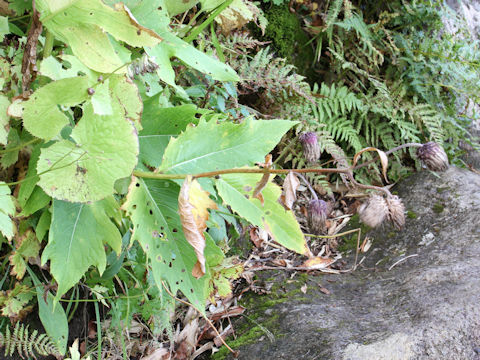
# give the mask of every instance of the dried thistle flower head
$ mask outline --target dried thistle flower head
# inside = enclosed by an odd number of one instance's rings
[[[449,165],[448,158],[443,148],[438,144],[434,142],[428,142],[422,145],[417,151],[417,155],[420,160],[424,163],[427,168],[433,171],[443,171],[447,170]]]
[[[320,147],[318,141],[317,134],[314,132],[304,132],[299,138],[299,139],[303,146],[303,151],[306,159],[308,163],[313,163],[317,162],[320,157]]]
[[[396,229],[400,230],[405,224],[405,208],[400,198],[394,195],[395,196],[387,197],[386,201],[388,209],[388,215],[387,213],[388,220],[390,220]]]
[[[377,227],[383,222],[386,217],[388,213],[388,207],[386,202],[383,196],[375,195],[371,195],[365,202],[361,204],[358,211],[361,222],[373,228]]]
[[[323,200],[315,199],[310,201],[307,208],[308,214],[308,219],[307,217],[309,229],[312,234],[320,234],[324,232],[326,228],[326,223],[327,217],[330,211],[330,205]]]

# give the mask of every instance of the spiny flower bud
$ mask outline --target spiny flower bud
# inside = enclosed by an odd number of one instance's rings
[[[417,151],[417,155],[420,160],[424,163],[427,168],[433,171],[443,171],[447,170],[449,165],[448,158],[443,148],[438,144],[434,142],[428,142],[422,145]]]
[[[380,225],[384,220],[388,213],[388,207],[386,202],[383,196],[375,195],[371,195],[365,202],[361,204],[358,211],[359,213],[360,221],[369,226],[374,228]]]
[[[326,220],[328,215],[330,211],[330,207],[328,203],[323,200],[315,199],[310,201],[307,208],[308,214],[308,223],[309,229],[312,234],[320,234],[324,232],[326,227]]]
[[[303,151],[306,159],[308,163],[315,163],[320,157],[320,145],[319,147],[317,136],[315,132],[304,132],[299,138],[299,139],[303,146]]]
[[[127,76],[133,80],[134,76],[137,75],[154,72],[159,66],[154,62],[154,58],[149,57],[147,54],[143,54],[142,57],[135,60],[131,63],[127,69]]]
[[[400,230],[405,224],[405,208],[400,198],[394,195],[395,196],[387,197],[386,201],[388,209],[388,215],[387,213],[388,220],[390,220],[396,229]]]

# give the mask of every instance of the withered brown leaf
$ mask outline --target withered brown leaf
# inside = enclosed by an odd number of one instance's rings
[[[296,191],[300,183],[297,177],[293,172],[289,172],[284,181],[283,186],[283,190],[282,194],[280,198],[280,203],[284,206],[286,210],[291,210],[294,202],[296,201]]]
[[[209,217],[208,208],[213,209],[217,208],[216,204],[209,197],[209,193],[203,190],[198,182],[189,175],[185,180],[180,191],[178,201],[180,217],[184,234],[187,240],[194,249],[197,258],[197,262],[192,271],[192,275],[198,278],[205,274],[205,259],[204,255],[205,243],[205,238],[203,233],[206,228],[206,221]]]

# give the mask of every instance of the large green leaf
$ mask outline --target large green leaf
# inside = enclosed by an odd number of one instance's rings
[[[66,140],[60,141],[47,148],[42,150],[37,166],[37,170],[40,175],[39,184],[48,195],[58,199],[79,202],[97,201],[115,192],[113,186],[116,180],[130,175],[137,163],[138,145],[136,130],[130,121],[124,117],[124,110],[116,100],[112,99],[113,114],[109,116],[94,116],[92,104],[88,103],[84,106],[84,115],[72,132],[71,137],[76,143]]]
[[[234,124],[230,122],[225,122],[218,124],[214,121],[207,122],[203,120],[195,127],[187,127],[186,131],[176,138],[171,140],[165,152],[163,161],[160,168],[161,172],[190,174],[243,166],[252,165],[256,162],[263,162],[265,155],[271,151],[283,136],[296,122],[281,120],[256,121],[249,119],[240,124]]]
[[[178,212],[178,196],[180,188],[176,183],[169,181],[138,179],[134,177],[127,198],[123,208],[131,218],[134,228],[132,240],[137,240],[141,245],[149,259],[155,281],[158,287],[162,289],[162,281],[166,281],[172,292],[176,293],[178,289],[200,310],[204,310],[207,287],[209,278],[208,273],[199,279],[193,278],[192,271],[197,259],[192,247],[187,241],[183,233],[182,226]]]
[[[116,11],[99,0],[68,0],[64,1],[50,0],[36,0],[36,6],[41,14],[41,21],[55,36],[69,45],[74,53],[85,65],[94,70],[105,73],[114,72],[128,61],[129,51],[122,47],[115,40],[123,41],[132,46],[140,47],[145,46],[154,46],[162,40],[155,32],[140,25],[136,21],[122,4],[117,4]]]
[[[15,213],[15,206],[14,201],[9,188],[4,182],[0,182],[0,231],[3,235],[9,239],[13,238],[15,226],[11,218]]]
[[[180,1],[176,0],[164,0],[164,2],[168,11],[169,15],[173,17],[174,16],[184,12],[188,10],[197,4],[199,0],[184,0]]]
[[[91,83],[87,77],[83,77],[66,78],[48,84],[42,87],[33,93],[28,101],[24,102],[23,119],[23,124],[28,131],[35,136],[48,140],[58,135],[61,129],[70,122],[67,117],[59,108],[59,106],[74,106],[86,100],[89,96],[87,90]]]
[[[104,243],[108,244],[119,254],[121,247],[121,234],[105,213],[105,202],[100,202],[89,204],[73,203],[57,200],[53,201],[53,212],[48,244],[45,248],[42,255],[42,265],[50,259],[50,272],[58,283],[57,300],[81,279],[90,266],[96,266],[101,274],[105,270],[106,262]]]
[[[175,107],[167,108],[163,108],[158,104],[158,100],[155,96],[144,103],[144,112],[142,118],[142,122],[143,130],[139,133],[140,153],[139,160],[152,167],[160,166],[164,151],[167,146],[169,141],[172,136],[176,136],[186,129],[187,125],[199,123],[195,116],[198,112],[197,106],[191,104],[187,104]]]
[[[288,211],[277,201],[281,195],[281,189],[270,181],[262,191],[264,202],[263,206],[260,200],[252,196],[255,186],[261,178],[262,174],[229,174],[227,175],[222,175],[220,179],[216,179],[215,181],[218,192],[226,204],[230,205],[232,209],[249,222],[266,230],[271,234],[275,241],[289,249],[297,252],[301,254],[307,254],[308,250],[304,236],[296,219],[292,211]]]

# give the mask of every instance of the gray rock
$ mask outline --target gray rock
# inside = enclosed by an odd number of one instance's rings
[[[292,280],[289,274],[271,273],[276,279],[265,280],[279,284],[270,295],[257,296],[249,294],[247,317],[237,324],[239,343],[243,334],[260,329],[258,337],[252,344],[240,346],[240,359],[264,359],[413,360],[433,359],[438,360],[453,360],[480,359],[480,335],[480,175],[451,166],[445,173],[420,172],[406,179],[396,188],[410,214],[404,231],[393,233],[389,227],[367,234],[375,239],[360,268],[353,273],[338,275],[298,275]],[[299,290],[304,283],[308,286],[306,295]],[[321,286],[331,291],[328,296],[319,290]]]

